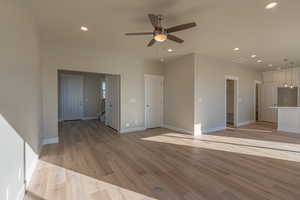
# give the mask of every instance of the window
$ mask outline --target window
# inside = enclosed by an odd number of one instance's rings
[[[107,82],[103,81],[101,86],[102,88],[101,87],[102,91],[102,98],[105,99],[106,97],[106,83]]]

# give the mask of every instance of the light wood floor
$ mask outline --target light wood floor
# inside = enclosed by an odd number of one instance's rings
[[[60,124],[60,144],[48,145],[44,146],[38,167],[34,174],[25,199],[30,200],[148,200],[259,200],[267,199],[272,200],[300,200],[300,135],[276,132],[271,125],[260,123],[210,134],[194,137],[165,129],[155,129],[119,136],[110,129],[103,126],[96,121],[83,121],[81,122],[68,122]]]

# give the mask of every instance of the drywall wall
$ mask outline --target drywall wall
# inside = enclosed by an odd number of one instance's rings
[[[97,118],[99,113],[100,113],[105,110],[101,107],[102,95],[101,85],[102,81],[105,81],[105,74],[89,73],[78,72],[70,71],[59,71],[59,75],[62,74],[72,74],[81,75],[83,78],[83,118],[86,119],[90,119]],[[59,120],[62,120],[62,114],[61,93],[59,92],[60,96],[59,97]],[[58,81],[58,90],[60,90],[60,81]]]
[[[42,75],[43,81],[43,104],[44,138],[57,138],[58,134],[58,84],[57,73],[58,69],[88,72],[114,74],[119,74],[121,77],[121,130],[144,127],[144,74],[154,74],[163,75],[163,66],[158,62],[149,62],[139,57],[122,53],[100,52],[94,49],[90,49],[70,48],[58,46],[53,46],[49,44],[43,44],[42,51],[42,65],[43,71]],[[129,127],[126,127],[126,123],[129,123]]]
[[[195,54],[195,126],[203,132],[220,129],[225,127],[225,76],[233,76],[239,78],[239,84],[238,89],[239,97],[238,108],[239,106],[238,115],[238,124],[249,122],[255,119],[254,110],[254,94],[255,80],[262,81],[262,74],[254,69],[237,64],[199,55],[200,54]]]
[[[164,73],[165,78],[164,99],[164,124],[168,127],[173,127],[187,131],[193,133],[194,131],[194,54],[190,54],[182,57],[180,57],[165,64]]]
[[[1,136],[0,145],[0,156],[1,160],[0,175],[0,199],[11,200],[16,199],[24,195],[24,148],[26,157],[26,171],[27,181],[30,177],[36,163],[41,139],[41,99],[40,78],[39,53],[37,32],[35,24],[26,8],[26,2],[15,0],[0,0],[0,22],[1,26],[0,49],[0,129]]]

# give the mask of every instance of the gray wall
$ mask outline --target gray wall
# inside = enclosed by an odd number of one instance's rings
[[[186,131],[193,132],[194,128],[194,55],[190,54],[171,61],[165,64],[164,73],[165,78],[164,99],[164,124],[170,126],[186,130]]]
[[[245,66],[203,56],[196,54],[195,77],[195,125],[201,126],[201,130],[213,130],[213,129],[225,127],[225,76],[234,76],[239,78],[239,100],[238,105],[239,109],[238,114],[238,123],[244,123],[255,119],[254,110],[254,91],[255,86],[254,81],[256,80],[260,81],[262,78],[260,72]]]
[[[23,177],[23,147],[25,141],[26,143],[26,168],[28,179],[33,169],[37,160],[37,156],[41,142],[41,98],[39,57],[38,38],[35,24],[26,8],[26,2],[15,0],[0,0],[0,22],[1,26],[0,49],[0,130],[1,137],[0,144],[0,156],[1,160],[0,173],[0,199],[15,199],[22,190],[24,180]]]

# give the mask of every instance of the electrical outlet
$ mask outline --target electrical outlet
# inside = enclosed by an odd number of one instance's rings
[[[128,123],[126,123],[126,127],[130,127],[130,124]]]
[[[138,120],[136,120],[134,121],[135,125],[138,125]]]

